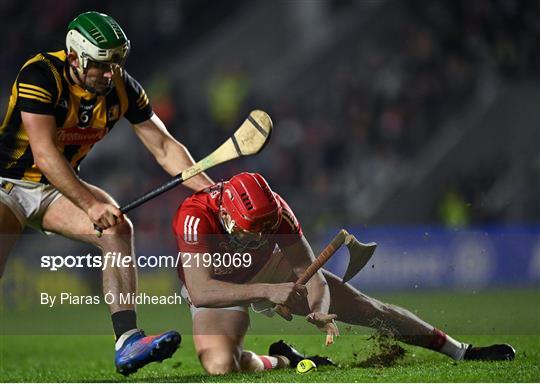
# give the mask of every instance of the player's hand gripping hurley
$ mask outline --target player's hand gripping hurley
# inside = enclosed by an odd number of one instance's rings
[[[169,190],[191,178],[215,166],[239,157],[252,155],[260,152],[268,141],[271,135],[273,125],[271,119],[267,113],[261,110],[253,110],[242,124],[232,136],[213,152],[172,179],[120,208],[121,212],[124,214],[163,193]],[[93,225],[97,235],[100,237],[103,231],[99,226]]]
[[[348,233],[345,229],[341,229],[333,239],[303,273],[299,277],[295,284],[305,285],[317,272],[334,254],[344,243],[349,251],[349,264],[342,280],[343,284],[353,277],[365,266],[372,256],[376,247],[376,243],[371,243],[365,244],[358,241],[354,235]],[[335,315],[317,313],[308,315],[307,320],[327,332],[326,345],[332,344],[334,336],[340,334],[334,321]],[[288,321],[292,320],[292,315],[288,307],[281,305],[277,305],[273,310]]]

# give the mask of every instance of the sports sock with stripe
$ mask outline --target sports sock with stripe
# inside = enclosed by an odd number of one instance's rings
[[[469,345],[458,341],[449,336],[440,330],[435,327],[432,332],[432,338],[431,342],[428,347],[433,350],[440,352],[456,360],[462,360]]]

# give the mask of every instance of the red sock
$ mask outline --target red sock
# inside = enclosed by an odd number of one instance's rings
[[[268,370],[285,367],[287,365],[283,359],[286,358],[281,358],[276,356],[258,355],[254,352],[245,350],[242,354],[241,365],[242,371],[247,372],[259,372],[264,370]]]
[[[443,332],[440,330],[436,328],[434,328],[432,332],[432,339],[430,343],[428,348],[429,348],[436,351],[440,351],[447,340],[447,335]]]
[[[265,371],[266,370],[270,370],[276,367],[277,365],[277,357],[260,355],[258,356],[263,363]]]

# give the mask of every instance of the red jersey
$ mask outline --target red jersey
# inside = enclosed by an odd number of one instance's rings
[[[275,191],[274,195],[282,207],[282,219],[275,233],[266,236],[256,248],[242,248],[240,244],[236,243],[223,227],[219,217],[219,209],[222,187],[220,183],[196,193],[186,199],[179,207],[172,223],[179,251],[184,253],[215,254],[222,255],[226,253],[232,255],[236,253],[244,254],[249,253],[251,257],[251,262],[249,267],[242,266],[238,267],[233,266],[213,268],[214,279],[235,283],[244,283],[250,281],[264,266],[270,259],[277,245],[281,248],[291,245],[302,238],[302,229],[290,207]],[[178,274],[181,280],[184,281],[184,269],[181,262],[178,268]]]

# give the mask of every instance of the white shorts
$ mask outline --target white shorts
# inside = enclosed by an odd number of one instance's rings
[[[43,216],[49,206],[63,195],[53,186],[35,182],[0,177],[0,202],[9,207],[23,227],[29,226],[35,229],[48,234],[48,232],[43,231],[42,224]]]
[[[247,284],[260,283],[281,283],[296,280],[293,270],[281,251],[277,246],[269,260],[265,265]],[[192,320],[196,313],[206,310],[216,309],[233,310],[248,313],[249,306],[236,306],[220,308],[195,307],[192,303],[186,286],[182,285],[180,294],[186,301],[190,307]],[[275,313],[273,309],[275,305],[271,302],[267,300],[251,303],[251,307],[254,312],[263,314],[269,317],[273,317]]]

